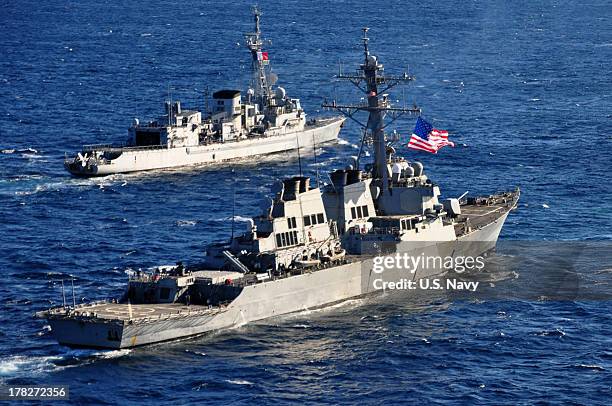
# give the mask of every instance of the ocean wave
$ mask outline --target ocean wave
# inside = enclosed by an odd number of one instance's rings
[[[200,356],[206,356],[207,354],[203,352],[191,350],[185,350],[186,353],[192,354]]]
[[[338,140],[338,144],[341,145],[347,145],[355,149],[360,149],[360,146],[356,144],[350,142],[346,140],[339,138]]]
[[[61,360],[62,356],[33,356],[18,355],[0,358],[0,377],[29,377],[52,371],[58,368],[55,362]]]
[[[233,220],[237,222],[247,222],[251,220],[251,218],[245,217],[238,215],[234,216],[233,215]],[[231,221],[232,221],[232,217],[230,216],[227,217],[217,218],[212,221],[224,222]]]
[[[98,352],[91,354],[92,357],[99,359],[114,359],[118,358],[123,357],[131,353],[133,351],[130,349],[122,349],[118,350],[114,350]]]
[[[255,384],[251,382],[246,380],[238,379],[228,379],[224,381],[226,382],[235,385],[253,385]]]
[[[48,325],[44,325],[40,331],[36,333],[37,336],[42,337],[42,336],[49,335],[51,332],[51,326],[47,324]]]
[[[535,335],[539,336],[550,337],[562,337],[566,336],[566,333],[560,329],[556,328],[558,329],[550,330],[546,330],[535,333]]]
[[[176,223],[177,226],[182,227],[190,226],[194,226],[200,221],[196,220],[177,220]]]
[[[600,240],[607,241],[612,240],[612,234],[598,234],[594,235],[580,238],[579,240],[584,241],[602,241]]]
[[[105,190],[105,188],[109,188],[118,184],[121,179],[112,175],[107,177],[83,179],[66,177],[60,180],[54,180],[39,174],[33,174],[31,175],[20,175],[8,180],[4,180],[6,186],[0,193],[18,196],[28,196],[43,193],[59,192],[73,188],[79,188],[84,189],[94,187],[107,191],[119,193],[111,189]]]
[[[37,153],[23,153],[20,155],[24,158],[29,159],[35,159],[39,160],[43,158],[44,158],[44,156],[36,154]]]
[[[13,154],[17,153],[26,154],[38,154],[38,152],[36,149],[32,148],[16,149],[18,148],[8,148],[0,150],[0,154]]]
[[[574,365],[575,368],[585,369],[589,369],[599,371],[604,371],[605,369],[605,368],[599,365],[577,364],[579,365]]]

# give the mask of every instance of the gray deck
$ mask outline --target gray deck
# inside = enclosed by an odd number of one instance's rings
[[[472,229],[478,229],[491,223],[515,207],[519,198],[520,192],[516,191],[490,197],[484,202],[479,202],[476,204],[467,204],[461,206],[461,214],[457,219],[459,223],[455,226],[458,237],[465,233],[464,222],[468,219],[469,225]]]
[[[160,304],[138,304],[130,305],[122,303],[98,303],[77,308],[72,314],[73,316],[94,317],[100,319],[125,321],[130,320],[147,319],[164,317],[183,316],[200,313],[214,313],[220,311],[220,308],[210,308],[206,306],[200,306],[194,305],[188,306],[180,303]],[[130,306],[131,308],[131,317],[130,314]]]

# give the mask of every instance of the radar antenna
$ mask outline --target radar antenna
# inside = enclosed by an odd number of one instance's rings
[[[261,39],[260,22],[261,12],[257,6],[252,6],[252,13],[254,17],[255,27],[255,31],[250,33],[245,34],[246,45],[251,54],[252,86],[254,90],[254,96],[259,103],[262,109],[269,105],[269,101],[272,96],[271,84],[268,75],[269,66],[267,56],[262,50],[265,43],[269,45],[270,41]]]
[[[363,143],[368,139],[366,135],[369,130],[373,142],[375,163],[373,177],[380,180],[383,190],[387,189],[389,183],[387,167],[388,163],[386,146],[385,128],[405,114],[420,114],[422,110],[415,105],[411,108],[401,107],[393,107],[386,92],[401,83],[413,81],[415,77],[407,74],[399,75],[383,75],[384,67],[378,60],[376,56],[369,54],[369,39],[367,35],[369,29],[364,27],[363,34],[364,61],[354,74],[339,73],[335,78],[346,80],[350,82],[366,95],[367,100],[358,104],[339,104],[335,100],[331,102],[325,101],[322,107],[338,111],[364,128],[364,134],[361,142],[360,155],[357,160],[357,166],[363,149]],[[362,111],[369,113],[366,125],[355,118],[355,114]],[[390,121],[385,124],[385,115],[390,115]]]

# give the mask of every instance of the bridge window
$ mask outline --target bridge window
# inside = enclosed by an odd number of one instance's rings
[[[314,225],[319,224],[325,223],[325,218],[324,213],[320,213],[316,214],[308,215],[304,216],[304,226]]]
[[[292,231],[288,232],[276,234],[276,237],[277,247],[281,248],[284,247],[296,245],[299,243],[298,238],[298,232],[296,231]]]
[[[369,211],[367,205],[362,205],[364,206],[351,207],[351,218],[354,219],[360,219],[365,217],[369,217]]]

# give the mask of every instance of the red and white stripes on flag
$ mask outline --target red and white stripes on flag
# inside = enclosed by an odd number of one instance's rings
[[[430,133],[429,136],[429,141],[434,143],[438,145],[438,149],[444,146],[448,145],[452,147],[456,146],[455,145],[454,143],[448,140],[448,131],[444,130],[433,129]]]
[[[419,117],[413,133],[407,146],[412,149],[419,150],[431,153],[437,153],[438,150],[447,145],[454,147],[454,143],[448,140],[448,131],[435,129],[427,122],[420,117]]]
[[[437,153],[438,149],[435,144],[434,144],[428,140],[425,140],[413,133],[407,146],[412,149],[420,150],[431,153]]]

